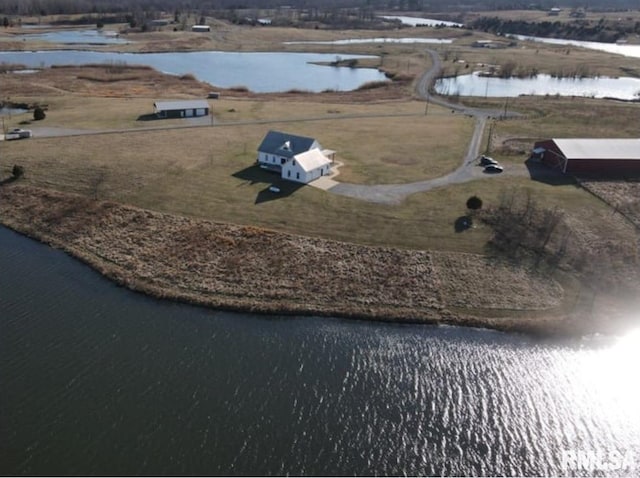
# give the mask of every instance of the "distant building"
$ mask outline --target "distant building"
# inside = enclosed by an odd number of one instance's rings
[[[274,131],[269,131],[258,148],[258,155],[257,162],[261,167],[281,173],[281,178],[298,182],[307,183],[322,176],[330,174],[335,152],[331,150],[323,150],[318,141],[312,138]]]
[[[561,13],[562,9],[557,7],[553,7],[548,11],[548,15],[551,16],[557,16]]]
[[[209,32],[211,31],[211,27],[207,25],[193,25],[191,29],[193,33],[194,32]]]
[[[158,118],[184,118],[204,116],[209,115],[209,103],[205,100],[175,100],[171,101],[158,101],[154,103],[154,112]]]
[[[588,139],[574,138],[572,139],[550,139],[536,142],[532,153],[532,157],[551,167],[570,174],[609,177],[614,176],[623,177],[640,176],[640,139]]]

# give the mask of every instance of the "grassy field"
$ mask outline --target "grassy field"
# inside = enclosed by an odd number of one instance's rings
[[[557,206],[580,216],[587,209],[591,217],[608,215],[608,209],[591,196],[572,185],[549,185],[524,178],[497,177],[414,195],[398,206],[374,204],[338,196],[308,186],[302,187],[281,181],[278,176],[254,167],[256,139],[261,139],[264,126],[247,125],[230,127],[99,135],[20,141],[3,144],[2,175],[7,176],[11,165],[22,164],[26,171],[24,181],[29,184],[113,200],[155,210],[244,224],[255,224],[284,231],[366,244],[390,245],[408,248],[482,252],[492,231],[481,225],[464,233],[455,232],[455,221],[466,213],[465,202],[470,195],[477,194],[489,205],[498,201],[503,190],[511,188],[530,189],[535,197],[549,207]],[[405,174],[416,165],[396,164],[386,172],[387,176]],[[284,192],[277,197],[266,190],[273,183],[279,184]],[[360,159],[361,168],[366,168],[366,159]],[[350,131],[348,122],[343,130]]]

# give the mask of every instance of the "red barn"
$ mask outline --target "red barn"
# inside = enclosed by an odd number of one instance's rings
[[[580,175],[615,176],[640,176],[640,139],[589,139],[575,138],[573,139],[552,139],[536,142],[533,151],[533,157],[539,159],[542,163],[566,173]]]

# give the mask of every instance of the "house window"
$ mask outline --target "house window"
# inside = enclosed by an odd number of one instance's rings
[[[296,174],[296,179],[300,179],[300,174],[298,171]]]
[[[281,165],[284,165],[285,163],[285,158],[281,158]]]
[[[289,169],[287,172],[287,177],[291,177],[291,172]]]
[[[296,166],[296,162],[294,158],[293,162],[293,166]]]

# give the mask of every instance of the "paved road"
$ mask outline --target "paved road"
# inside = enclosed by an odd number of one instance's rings
[[[488,119],[495,117],[513,117],[518,114],[512,112],[472,108],[449,102],[442,98],[432,95],[429,90],[442,68],[440,59],[436,51],[427,49],[432,59],[432,67],[424,73],[418,81],[416,91],[421,98],[428,102],[449,108],[454,112],[474,117],[476,122],[467,153],[458,168],[449,174],[438,178],[402,184],[368,185],[341,183],[329,189],[331,193],[379,203],[400,203],[409,195],[419,192],[425,192],[439,187],[466,182],[476,179],[492,176],[483,172],[483,168],[478,167],[476,160],[479,155],[483,133]],[[527,169],[523,167],[511,172],[519,175]]]

